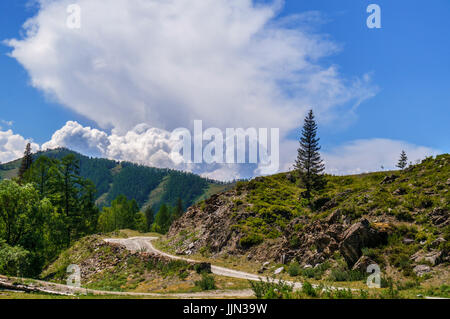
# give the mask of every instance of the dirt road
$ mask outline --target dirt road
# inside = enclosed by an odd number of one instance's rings
[[[198,261],[191,259],[173,255],[171,255],[159,250],[153,246],[152,241],[158,239],[157,237],[132,237],[134,238],[118,239],[105,239],[106,242],[110,243],[114,243],[123,245],[131,251],[141,251],[150,252],[164,256],[165,256],[171,259],[182,260],[189,262],[198,262]],[[259,281],[261,280],[266,281],[267,279],[254,274],[239,271],[217,266],[211,265],[211,269],[212,273],[218,275],[222,276],[255,281]],[[303,284],[296,282],[286,282],[289,284],[294,286],[294,289],[301,289]],[[276,279],[275,282],[279,282]]]

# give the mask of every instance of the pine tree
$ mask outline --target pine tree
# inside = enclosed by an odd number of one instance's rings
[[[33,161],[31,149],[31,144],[29,143],[27,143],[26,147],[19,171],[18,176],[19,177],[19,181],[23,181],[25,173],[26,173],[31,166]]]
[[[159,233],[164,234],[169,230],[171,219],[171,215],[168,207],[164,204],[162,204],[158,212],[155,217],[155,220],[153,230]]]
[[[151,231],[152,226],[154,222],[154,214],[153,210],[151,206],[148,206],[145,211],[144,213],[146,218],[147,231]]]
[[[178,198],[176,208],[175,206],[174,215],[174,220],[178,219],[179,218],[183,215],[183,204],[181,198]]]
[[[318,143],[320,139],[316,137],[317,135],[317,126],[314,115],[312,110],[310,110],[304,121],[304,125],[302,131],[300,141],[300,145],[296,162],[294,166],[297,171],[298,172],[301,184],[300,186],[306,188],[305,194],[308,199],[311,195],[311,191],[322,189],[326,183],[323,173],[325,167],[319,153],[320,147]]]
[[[397,165],[395,166],[401,169],[403,169],[407,166],[407,162],[408,158],[405,151],[403,149],[400,155],[400,158]]]

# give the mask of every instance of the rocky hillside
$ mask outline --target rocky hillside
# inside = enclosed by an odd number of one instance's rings
[[[206,251],[214,258],[229,255],[245,256],[249,260],[263,263],[269,261],[284,264],[296,262],[303,268],[312,268],[325,263],[331,267],[344,264],[348,271],[366,271],[367,264],[378,263],[383,272],[404,278],[433,277],[448,280],[450,236],[450,155],[446,154],[433,158],[429,158],[402,171],[380,172],[351,176],[327,176],[328,186],[309,202],[303,197],[294,173],[284,173],[267,177],[260,177],[248,182],[239,182],[234,189],[212,197],[190,208],[184,216],[173,224],[167,236],[167,243],[179,254],[188,255]]]
[[[172,289],[194,289],[196,280],[200,278],[199,271],[210,271],[210,265],[205,263],[191,263],[173,260],[163,256],[145,252],[130,252],[124,245],[105,243],[102,236],[94,235],[83,238],[61,254],[57,260],[53,263],[41,274],[41,278],[47,281],[65,284],[68,276],[67,270],[69,265],[74,264],[80,266],[81,283],[83,287],[107,291],[168,292]]]

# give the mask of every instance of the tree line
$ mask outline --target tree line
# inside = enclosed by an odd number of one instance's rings
[[[79,159],[72,153],[59,159],[42,156],[33,161],[30,145],[27,145],[16,179],[0,181],[0,274],[17,276],[36,276],[64,250],[81,237],[99,232],[104,233],[126,228],[146,232],[152,231],[162,233],[167,232],[172,222],[183,214],[183,204],[180,198],[174,207],[162,204],[155,217],[151,206],[141,213],[137,201],[120,194],[114,199],[110,207],[103,207],[101,211],[95,203],[97,190],[93,182],[81,176]]]

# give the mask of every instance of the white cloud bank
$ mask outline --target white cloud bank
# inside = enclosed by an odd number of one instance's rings
[[[194,172],[203,176],[220,180],[230,180],[254,176],[258,171],[258,167],[253,164],[194,164],[174,163],[170,157],[170,153],[175,142],[170,139],[170,132],[164,130],[152,128],[146,125],[139,125],[124,134],[110,133],[88,127],[84,127],[75,121],[68,121],[64,127],[54,133],[51,140],[41,146],[32,142],[32,148],[35,152],[40,149],[44,150],[60,147],[65,147],[87,155],[112,159],[122,161],[128,161],[144,165],[163,168],[170,168]],[[322,153],[326,166],[327,173],[339,175],[356,174],[380,170],[382,165],[386,169],[394,169],[401,151],[405,150],[411,162],[423,159],[428,156],[437,155],[440,151],[427,147],[415,145],[402,141],[386,139],[365,139],[352,141],[338,146],[327,152]],[[26,145],[29,141],[11,130],[5,131],[0,131],[0,161],[4,163],[21,157]],[[286,171],[291,169],[295,159],[298,142],[294,141],[286,141],[282,149],[290,151],[282,151],[280,155],[281,163],[280,171]]]
[[[54,134],[51,140],[43,145],[44,149],[64,146],[86,154],[130,161],[153,166],[187,169],[212,177],[224,179],[245,176],[254,171],[254,167],[230,165],[178,167],[168,157],[169,142],[168,132],[177,127],[191,127],[194,120],[202,120],[206,127],[257,127],[280,127],[282,163],[284,168],[289,168],[297,144],[285,138],[288,132],[302,124],[305,111],[312,106],[320,121],[331,123],[338,117],[340,123],[363,101],[375,95],[377,89],[371,82],[368,73],[346,79],[340,73],[337,65],[323,65],[323,60],[339,51],[339,47],[326,36],[314,32],[313,23],[320,24],[322,19],[317,12],[279,19],[277,15],[281,7],[281,0],[271,5],[254,4],[253,0],[108,0],[37,0],[40,5],[37,15],[24,23],[24,38],[5,41],[12,49],[11,55],[28,71],[32,85],[68,108],[98,123],[101,130],[82,126],[75,122],[69,122]],[[324,155],[331,172],[345,173],[377,169],[394,161],[404,142],[384,140],[353,141]],[[0,133],[0,161],[20,157],[26,140],[10,131]],[[71,29],[66,26],[68,4],[78,3],[81,8],[81,29]],[[411,145],[410,153],[419,156],[433,150]],[[111,134],[106,134],[105,129],[113,129]]]
[[[118,0],[38,0],[40,7],[39,13],[24,24],[25,38],[6,41],[12,49],[11,55],[29,72],[32,85],[48,94],[65,106],[94,121],[102,128],[111,128],[123,133],[142,123],[168,130],[178,127],[189,127],[194,120],[202,120],[209,127],[279,127],[284,134],[299,125],[306,109],[313,105],[320,118],[330,120],[335,116],[333,109],[338,107],[342,115],[344,104],[348,110],[375,94],[376,88],[370,84],[370,76],[364,75],[348,80],[343,78],[335,65],[322,66],[320,60],[338,52],[338,46],[325,36],[312,32],[311,23],[320,23],[320,16],[314,11],[282,20],[276,18],[282,2],[278,1],[270,5],[256,4],[251,0],[176,0],[166,1],[154,0],[140,1]],[[78,3],[81,9],[81,29],[71,29],[66,26],[68,4]]]
[[[331,174],[341,175],[348,174],[356,174],[381,170],[381,166],[385,169],[395,169],[402,150],[406,151],[409,161],[414,163],[418,160],[421,160],[428,156],[438,155],[441,151],[426,147],[416,145],[403,141],[387,139],[375,138],[373,139],[362,139],[349,142],[332,149],[330,152],[323,153],[323,157],[327,168],[327,172]]]
[[[76,122],[69,122],[54,134],[51,141],[43,144],[42,148],[66,147],[82,153],[93,155],[92,150],[99,153],[101,148],[93,148],[92,145],[102,145],[100,156],[106,157],[111,159],[127,161],[155,167],[166,167],[183,170],[188,170],[212,178],[224,180],[254,176],[258,168],[254,165],[221,165],[215,164],[211,165],[201,164],[190,165],[174,163],[169,156],[174,143],[170,138],[170,132],[153,128],[143,125],[139,125],[124,135],[113,134],[109,135],[96,129],[82,126]],[[394,169],[401,151],[405,150],[411,162],[423,159],[428,156],[440,154],[439,150],[412,144],[402,141],[386,139],[365,139],[352,141],[338,146],[327,152],[322,153],[326,166],[327,173],[339,175],[361,173],[380,170],[382,165],[385,169]],[[288,171],[294,162],[298,145],[297,141],[289,141],[284,143],[283,149],[290,152],[282,151],[280,155],[281,161],[280,171]]]
[[[17,134],[14,134],[12,130],[2,131],[0,129],[0,163],[4,163],[22,157],[27,143],[31,143],[32,150],[35,151],[39,150],[39,145],[28,140]]]

